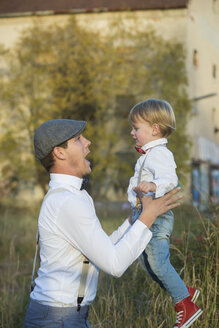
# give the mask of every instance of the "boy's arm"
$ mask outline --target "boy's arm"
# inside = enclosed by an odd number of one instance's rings
[[[177,186],[178,182],[178,178],[176,174],[176,166],[173,155],[166,147],[155,147],[149,153],[145,164],[147,169],[149,169],[153,175],[153,179],[149,183],[148,188],[150,189],[149,191],[155,192],[155,198],[160,197]],[[142,183],[142,187],[147,190],[146,183]],[[145,192],[144,190],[141,191]]]

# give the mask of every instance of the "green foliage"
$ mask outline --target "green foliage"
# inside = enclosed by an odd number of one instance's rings
[[[138,155],[134,153],[128,118],[128,113],[134,104],[149,97],[163,98],[170,102],[175,110],[177,121],[177,129],[170,141],[170,148],[174,152],[179,171],[180,180],[188,170],[189,148],[190,144],[185,129],[191,107],[185,89],[186,84],[185,57],[183,46],[175,41],[165,41],[152,30],[142,31],[131,13],[129,18],[129,29],[122,18],[109,22],[109,32],[104,34],[97,30],[89,31],[78,23],[75,17],[71,18],[65,26],[52,26],[45,28],[37,24],[23,33],[14,49],[10,50],[0,49],[1,59],[6,67],[4,76],[0,80],[1,113],[2,131],[0,138],[0,162],[4,163],[7,157],[7,164],[18,181],[29,181],[33,184],[40,184],[45,192],[47,187],[48,176],[44,170],[34,159],[32,142],[34,131],[45,120],[56,118],[67,118],[84,120],[89,121],[84,135],[92,141],[90,158],[92,163],[92,176],[90,182],[90,188],[94,196],[98,198],[110,198],[109,189],[113,190],[116,195],[124,193],[127,187],[129,178],[133,173],[133,167]]]

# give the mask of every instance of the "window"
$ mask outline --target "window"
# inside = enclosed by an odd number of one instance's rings
[[[212,66],[212,75],[215,80],[217,77],[217,67],[214,63]]]
[[[211,114],[212,118],[212,122],[215,122],[216,120],[216,108],[212,108],[212,116]]]
[[[191,186],[192,190],[193,205],[200,208],[200,210],[203,210],[207,208],[210,194],[209,191],[210,191],[209,170],[209,164],[206,162],[193,162],[192,165],[192,184]],[[216,192],[214,188],[214,195],[215,193]]]
[[[213,12],[216,13],[217,11],[217,6],[218,0],[212,0],[212,2]]]
[[[219,202],[219,169],[218,167],[216,168],[212,168],[210,172],[210,178],[211,182],[210,187],[210,192],[211,200],[213,204],[218,204]]]
[[[193,63],[194,67],[198,67],[199,65],[198,52],[199,51],[195,50],[193,52]]]
[[[199,206],[200,202],[200,172],[199,165],[194,165],[193,163],[192,172],[192,191],[193,205],[197,207]]]

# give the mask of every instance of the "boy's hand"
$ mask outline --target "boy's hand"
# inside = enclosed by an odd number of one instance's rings
[[[139,191],[140,189],[140,191],[145,193],[152,192],[156,192],[156,184],[152,182],[150,182],[142,181],[142,183],[141,181],[137,187]]]
[[[139,220],[146,224],[149,229],[151,225],[152,225],[156,218],[158,216],[180,205],[179,200],[183,198],[182,197],[181,195],[177,195],[181,188],[178,187],[169,192],[163,196],[159,198],[153,200],[152,197],[148,196],[144,196],[141,191],[139,191],[137,187],[136,190],[135,190],[138,196],[141,201],[143,207],[141,215],[140,214]]]

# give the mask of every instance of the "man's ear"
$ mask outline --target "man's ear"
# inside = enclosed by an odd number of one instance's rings
[[[53,152],[53,154],[56,158],[60,160],[64,160],[65,159],[65,155],[64,148],[62,147],[56,146],[58,147],[54,147]]]
[[[153,131],[152,132],[153,136],[159,136],[157,135],[161,134],[160,128],[159,124],[155,123],[152,125]]]

